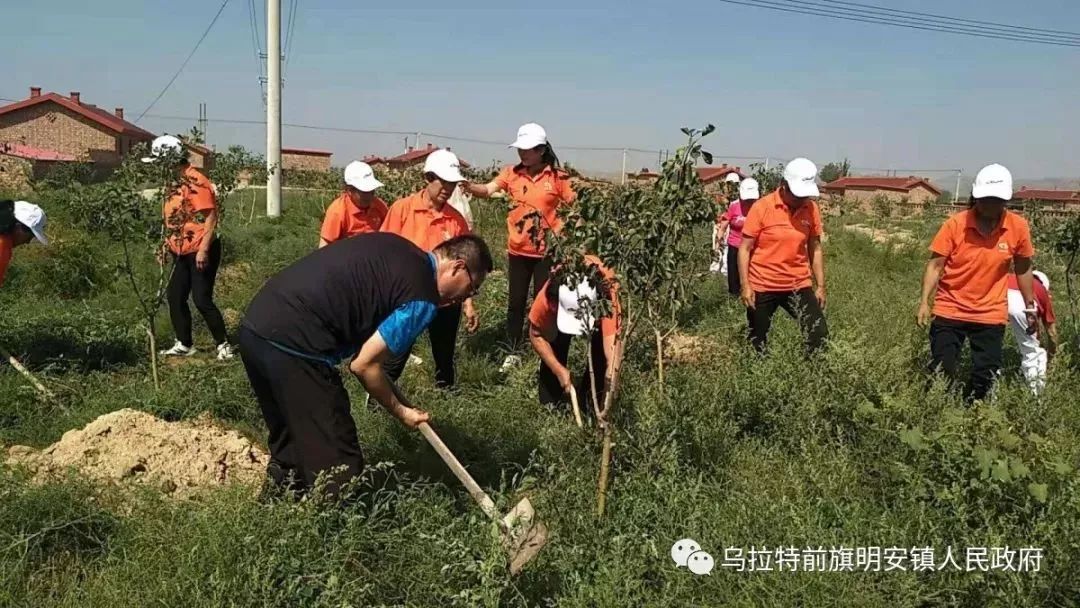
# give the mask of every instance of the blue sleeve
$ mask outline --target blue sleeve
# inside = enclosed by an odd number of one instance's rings
[[[406,303],[395,310],[379,325],[377,330],[393,354],[399,356],[408,351],[416,339],[427,327],[434,318],[436,311],[436,307],[432,302],[417,300]]]

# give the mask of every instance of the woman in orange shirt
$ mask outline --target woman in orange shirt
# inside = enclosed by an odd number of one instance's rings
[[[965,401],[970,402],[987,398],[1002,362],[1002,345],[1009,316],[1007,295],[1010,266],[1015,270],[1018,287],[1024,302],[1029,331],[1035,331],[1037,311],[1033,287],[1032,260],[1034,253],[1027,221],[1006,209],[1006,202],[1012,199],[1012,175],[1004,166],[994,164],[983,168],[975,177],[968,209],[955,214],[946,220],[930,245],[931,257],[926,267],[917,317],[918,325],[930,328],[931,372],[943,371],[953,385],[958,371],[959,355],[965,340],[970,342],[972,357],[972,377],[964,390]],[[928,304],[933,294],[933,308]]]
[[[508,238],[508,260],[507,273],[509,289],[506,330],[510,351],[503,364],[504,371],[521,361],[515,353],[520,345],[530,284],[534,298],[548,278],[551,261],[545,257],[544,230],[557,230],[562,226],[556,214],[560,206],[573,202],[576,197],[569,180],[569,174],[561,170],[559,161],[547,139],[546,131],[539,124],[529,123],[519,129],[516,141],[509,146],[518,149],[520,164],[503,168],[496,178],[486,185],[464,184],[463,188],[475,197],[487,198],[500,191],[507,192],[513,201],[507,218]],[[525,219],[532,214],[540,217]]]
[[[166,293],[176,341],[172,347],[159,353],[164,356],[191,356],[197,352],[193,345],[192,317],[188,302],[190,296],[206,323],[217,345],[217,359],[224,360],[233,358],[232,349],[227,339],[226,328],[221,312],[213,301],[213,292],[221,259],[221,245],[215,233],[218,220],[216,197],[213,186],[207,177],[189,164],[182,142],[174,136],[164,135],[153,140],[151,157],[143,158],[144,162],[170,162],[174,158],[178,159],[175,169],[180,182],[178,189],[164,202],[163,217],[168,232],[163,248],[168,250],[174,258],[174,266]]]
[[[23,201],[2,200],[0,204],[0,285],[4,283],[4,278],[12,256],[13,248],[27,244],[35,239],[44,245],[48,245],[48,240],[44,233],[46,222],[46,217],[44,211],[36,205]]]
[[[330,205],[327,209],[320,232],[319,249],[333,242],[364,233],[378,232],[388,212],[387,204],[373,193],[384,184],[375,178],[373,170],[368,164],[358,161],[353,161],[344,169],[344,191]]]

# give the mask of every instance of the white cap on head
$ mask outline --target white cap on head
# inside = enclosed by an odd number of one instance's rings
[[[760,198],[759,185],[757,181],[753,178],[746,178],[740,183],[739,192],[739,196],[740,200],[755,200]]]
[[[726,182],[739,183],[741,178],[740,178],[739,174],[735,172],[731,172],[726,176],[724,181]]]
[[[507,146],[520,149],[532,149],[548,143],[545,129],[537,123],[528,123],[523,125],[519,128],[515,142]]]
[[[383,186],[381,182],[375,178],[373,169],[366,163],[359,161],[353,161],[348,164],[344,171],[344,181],[347,185],[355,188],[363,192],[371,192]]]
[[[980,170],[976,176],[973,184],[972,195],[975,199],[988,198],[996,198],[1008,201],[1012,199],[1013,193],[1013,180],[1010,171],[1005,167],[999,164],[991,164]]]
[[[458,157],[449,150],[441,149],[434,151],[428,155],[424,165],[424,173],[433,173],[443,180],[453,182],[459,182],[466,181],[464,176],[460,173],[460,163]]]
[[[576,317],[582,303],[596,301],[597,295],[596,291],[587,280],[583,280],[576,289],[572,289],[565,285],[559,287],[559,302],[557,314],[557,327],[560,332],[574,336],[581,335],[591,330],[594,324],[594,320],[588,312],[582,310],[583,320]]]
[[[816,182],[817,168],[813,162],[805,158],[800,157],[792,160],[784,166],[783,177],[793,195],[800,198],[811,197],[817,197],[820,193]]]
[[[169,135],[162,135],[153,140],[151,146],[151,156],[140,159],[145,163],[150,163],[155,161],[156,159],[169,153],[179,151],[183,149],[183,143],[179,138]]]
[[[1049,292],[1050,290],[1050,281],[1047,275],[1041,271],[1035,270],[1033,274],[1038,281],[1042,283],[1045,289]]]
[[[48,240],[44,233],[46,225],[46,214],[39,206],[25,201],[14,201],[14,216],[16,220],[28,228],[38,240],[44,245],[48,245]]]

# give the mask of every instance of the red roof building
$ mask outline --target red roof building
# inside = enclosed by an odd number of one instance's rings
[[[119,107],[110,112],[82,100],[79,92],[71,92],[67,97],[53,92],[42,94],[40,87],[30,87],[30,97],[24,100],[0,107],[0,142],[12,143],[96,163],[103,166],[114,166],[138,143],[151,141],[155,135],[124,119],[124,109]]]
[[[403,154],[390,158],[384,159],[386,164],[392,169],[399,170],[403,170],[413,166],[422,164],[431,153],[441,148],[439,148],[429,143],[425,148],[419,149],[415,149],[411,147]],[[467,168],[471,166],[465,160],[459,158],[460,168]],[[450,150],[449,146],[446,150]]]
[[[1061,190],[1053,189],[1041,189],[1021,187],[1021,189],[1015,192],[1012,200],[1022,201],[1045,202],[1062,203],[1080,205],[1080,191]]]
[[[726,163],[716,167],[700,167],[696,168],[697,175],[708,192],[713,192],[718,191],[722,186],[728,176],[732,174],[738,175],[740,180],[746,177],[740,167],[727,165]]]
[[[927,179],[915,176],[898,177],[850,176],[838,179],[821,187],[821,193],[835,200],[841,199],[853,203],[864,211],[873,211],[872,203],[885,201],[894,205],[908,206],[911,213],[937,201],[941,194],[940,190]]]

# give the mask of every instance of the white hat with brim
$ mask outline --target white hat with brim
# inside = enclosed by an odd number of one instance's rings
[[[726,176],[724,182],[739,183],[741,179],[738,173],[732,172]]]
[[[1036,270],[1032,272],[1036,279],[1042,283],[1044,288],[1049,292],[1050,290],[1050,281],[1047,275],[1041,271]]]
[[[1006,201],[1012,200],[1013,194],[1013,181],[1011,173],[1007,168],[999,164],[991,164],[980,170],[976,176],[972,189],[972,197],[976,199],[989,198],[994,198]]]
[[[595,302],[597,297],[596,291],[585,279],[574,290],[564,285],[559,287],[559,302],[557,314],[557,327],[560,332],[574,336],[582,335],[591,330],[595,321],[587,311],[580,311],[584,319],[578,318],[579,309],[585,302]]]
[[[145,163],[151,163],[155,161],[160,157],[170,152],[183,150],[183,143],[179,138],[169,135],[163,135],[154,139],[151,145],[151,155],[140,160]]]
[[[345,184],[363,192],[371,192],[385,185],[375,177],[373,169],[366,163],[359,161],[354,161],[348,164],[344,171],[344,180]]]
[[[48,245],[49,241],[44,232],[46,225],[46,216],[44,211],[37,205],[24,201],[15,201],[14,206],[14,213],[15,219],[25,226],[32,232],[36,239],[44,245]]]
[[[817,167],[813,162],[805,158],[796,158],[786,164],[783,173],[783,177],[791,193],[796,197],[803,198],[820,196],[820,192],[816,181],[817,175]]]
[[[467,181],[460,171],[460,164],[459,160],[455,154],[448,150],[440,149],[432,152],[427,158],[423,169],[424,173],[433,173],[440,178],[449,182],[458,182]]]
[[[519,149],[532,149],[547,144],[547,138],[545,129],[537,123],[527,123],[519,128],[515,142],[507,146]]]
[[[760,198],[759,183],[753,178],[747,178],[740,183],[739,192],[739,196],[740,200],[756,200]]]

